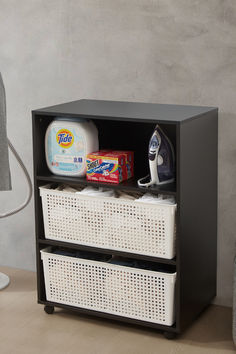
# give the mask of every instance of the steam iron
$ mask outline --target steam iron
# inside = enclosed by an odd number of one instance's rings
[[[160,185],[170,183],[174,181],[175,177],[175,155],[173,146],[171,142],[167,136],[163,132],[159,125],[156,125],[154,132],[150,140],[149,145],[149,151],[148,155],[149,161],[150,175],[149,175],[138,180],[138,185],[141,186],[148,187],[152,185]]]

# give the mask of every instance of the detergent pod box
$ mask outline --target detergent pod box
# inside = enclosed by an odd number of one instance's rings
[[[111,150],[105,149],[107,150],[100,150],[100,152],[105,153],[111,153],[114,155],[124,155],[125,159],[125,178],[123,179],[128,179],[134,176],[134,153],[133,151],[121,150]]]
[[[127,179],[126,164],[126,159],[125,154],[115,153],[111,150],[103,150],[87,154],[87,180],[103,182],[113,183],[117,184]]]

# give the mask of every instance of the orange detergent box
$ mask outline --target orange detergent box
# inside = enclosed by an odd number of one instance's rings
[[[103,182],[115,183],[117,184],[127,179],[130,174],[132,173],[128,173],[127,164],[128,156],[125,151],[119,152],[121,151],[105,150],[99,150],[101,151],[94,152],[87,155],[86,164],[87,162],[87,175],[86,173],[87,180]]]

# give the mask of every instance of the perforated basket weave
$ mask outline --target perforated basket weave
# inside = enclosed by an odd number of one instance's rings
[[[175,215],[176,205],[155,204],[136,202],[132,200],[108,197],[95,197],[60,191],[40,187],[40,194],[42,198],[43,211],[45,234],[45,238],[57,240],[108,249],[172,259],[175,255]]]
[[[163,324],[171,326],[174,321],[174,294],[176,273],[170,274],[117,265],[96,261],[71,257],[50,253],[51,249],[49,248],[40,251],[43,262],[47,301],[50,301],[103,312],[155,323]]]

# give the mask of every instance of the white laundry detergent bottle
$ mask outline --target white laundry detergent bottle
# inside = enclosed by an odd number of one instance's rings
[[[84,176],[86,173],[86,156],[87,154],[98,150],[99,146],[98,139],[98,132],[96,127],[93,122],[89,120],[76,118],[58,117],[51,122],[47,129],[45,137],[45,151],[47,164],[49,169],[53,174],[71,176]]]

